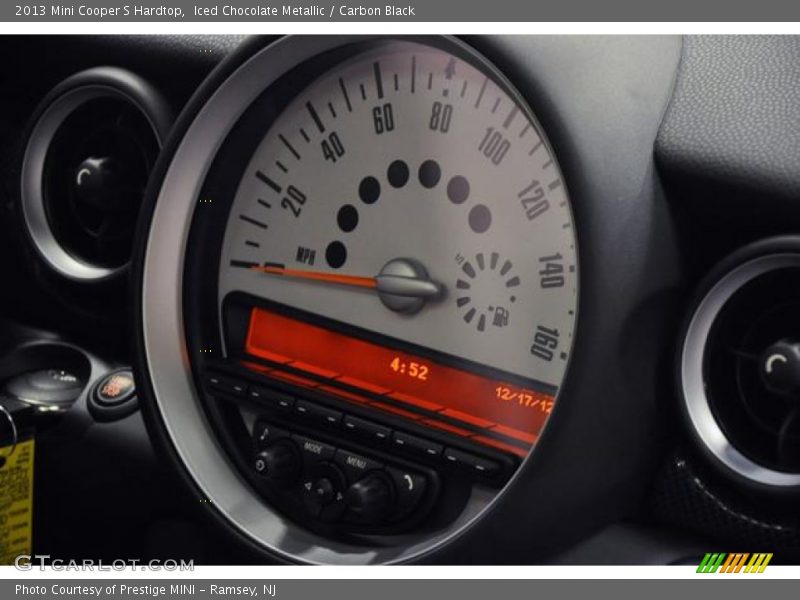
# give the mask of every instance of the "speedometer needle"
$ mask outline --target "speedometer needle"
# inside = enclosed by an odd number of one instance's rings
[[[385,306],[399,312],[415,312],[421,308],[426,301],[435,299],[443,295],[444,289],[441,284],[430,279],[425,268],[417,262],[409,259],[394,259],[386,264],[377,276],[371,277],[331,273],[311,270],[291,269],[275,265],[257,266],[252,269],[262,273],[298,279],[358,288],[376,290]]]
[[[292,269],[288,269],[284,267],[272,266],[252,267],[252,269],[263,273],[299,279],[312,280],[327,283],[363,288],[376,289],[378,283],[376,277],[366,277],[323,272],[319,271]]]

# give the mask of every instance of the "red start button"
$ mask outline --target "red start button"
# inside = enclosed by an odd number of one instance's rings
[[[135,396],[136,390],[133,375],[130,370],[121,370],[110,374],[100,381],[95,390],[96,401],[101,405],[110,406],[118,405],[123,403]]]

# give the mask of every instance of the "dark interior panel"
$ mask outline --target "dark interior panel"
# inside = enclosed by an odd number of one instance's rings
[[[35,550],[58,558],[182,557],[210,565],[315,561],[314,544],[348,555],[367,556],[369,544],[402,562],[408,549],[440,536],[434,546],[412,554],[414,562],[437,564],[683,564],[719,544],[776,552],[776,562],[795,563],[800,557],[798,485],[761,483],[746,467],[738,471],[706,446],[687,380],[687,356],[698,357],[712,416],[734,449],[782,481],[797,473],[782,452],[795,452],[794,388],[777,389],[769,381],[773,343],[794,344],[800,325],[793,310],[795,266],[779,262],[798,253],[800,173],[800,39],[794,36],[487,36],[406,38],[449,52],[507,80],[509,96],[529,107],[561,170],[573,212],[579,279],[575,337],[558,402],[532,453],[507,456],[497,433],[491,451],[454,437],[459,420],[443,420],[450,428],[427,434],[420,406],[388,416],[330,401],[336,385],[311,376],[313,392],[288,379],[265,388],[348,418],[431,444],[504,464],[474,524],[457,521],[473,494],[472,481],[383,446],[301,423],[297,414],[254,410],[237,383],[256,389],[277,366],[240,352],[240,364],[207,348],[218,336],[245,348],[251,309],[275,306],[268,298],[230,297],[224,313],[217,305],[219,263],[225,223],[249,160],[283,110],[325,71],[382,47],[367,39],[308,61],[275,51],[275,66],[294,59],[288,74],[263,87],[230,138],[206,140],[221,156],[240,139],[250,140],[210,168],[199,164],[197,190],[220,203],[211,217],[184,220],[188,244],[209,243],[188,255],[180,302],[187,308],[183,361],[190,378],[203,379],[201,413],[237,484],[260,495],[259,511],[284,503],[275,520],[300,536],[276,550],[207,499],[205,486],[185,459],[164,414],[145,337],[145,262],[165,183],[200,115],[239,70],[281,38],[223,36],[80,36],[1,36],[4,61],[0,99],[0,264],[7,281],[0,299],[0,386],[36,371],[77,375],[82,387],[66,411],[36,418]],[[152,85],[175,115],[174,124],[154,153],[146,193],[142,185],[136,244],[119,277],[89,282],[55,272],[36,248],[23,208],[22,169],[32,132],[60,81],[94,67],[119,67]],[[350,530],[305,522],[302,493],[281,495],[248,470],[253,422],[275,415],[288,440],[301,438],[380,459],[381,478],[404,469],[428,477],[431,513],[370,529],[369,517]],[[116,372],[131,369],[136,378],[135,404],[104,419],[96,411],[98,387]],[[756,448],[768,435],[741,440],[763,415],[747,406],[749,392],[772,403],[777,451]],[[327,148],[341,159],[348,141],[332,104],[302,113],[311,135],[341,133],[346,144]],[[451,357],[353,327],[339,333],[418,356]],[[366,81],[383,99],[401,86],[382,60]],[[716,301],[699,355],[686,345],[701,312]],[[396,171],[383,186],[387,190],[426,179],[406,155],[405,175]],[[723,298],[720,284],[777,255],[779,265],[745,278]],[[310,244],[301,239],[296,267],[311,268]],[[279,203],[288,191],[259,171]],[[355,80],[338,110],[361,100]],[[321,152],[315,139],[298,147],[302,153]],[[322,327],[333,318],[313,314],[306,322]],[[443,64],[442,82],[462,75],[450,67]],[[64,185],[76,175],[72,163],[57,181]],[[342,240],[357,226],[337,221]],[[475,434],[475,425],[460,425],[463,439]],[[351,201],[368,215],[364,195]],[[511,144],[524,137],[524,130],[507,134]],[[368,138],[378,155],[384,143]],[[208,372],[223,380],[209,385]]]

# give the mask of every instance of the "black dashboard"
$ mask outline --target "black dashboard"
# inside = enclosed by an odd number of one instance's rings
[[[0,366],[3,393],[33,407],[29,420],[36,439],[35,550],[55,556],[187,556],[206,563],[668,564],[690,562],[720,544],[776,553],[776,561],[796,563],[800,538],[796,502],[800,487],[800,241],[795,198],[800,170],[797,38],[789,36],[304,36],[243,38],[220,36],[4,36],[3,136],[0,259],[8,284],[2,296]]]

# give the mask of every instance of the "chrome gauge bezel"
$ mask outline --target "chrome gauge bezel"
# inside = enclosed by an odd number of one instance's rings
[[[286,560],[307,563],[363,564],[407,562],[443,546],[474,524],[512,486],[521,468],[499,492],[476,487],[461,514],[445,528],[434,532],[406,534],[360,542],[333,540],[308,531],[267,506],[255,490],[238,474],[210,423],[195,385],[186,340],[183,297],[187,243],[196,202],[212,164],[222,144],[249,106],[267,89],[295,67],[315,57],[352,44],[380,39],[369,36],[288,36],[262,48],[238,66],[210,96],[194,118],[177,146],[160,185],[144,252],[141,295],[142,341],[154,402],[167,436],[186,470],[207,501],[234,527],[259,546]],[[528,105],[494,66],[459,39],[436,36],[437,44],[449,46],[467,55],[496,77],[524,106]],[[532,113],[529,118],[538,126]]]

